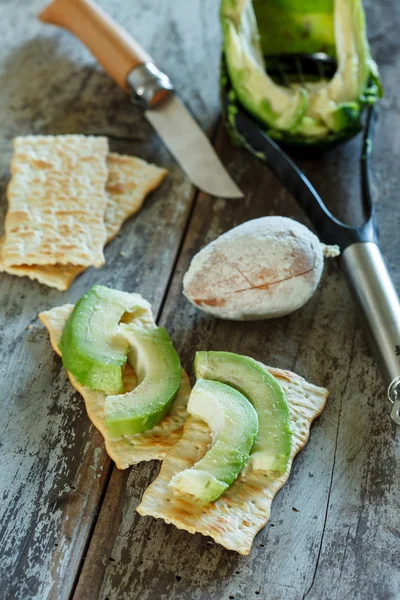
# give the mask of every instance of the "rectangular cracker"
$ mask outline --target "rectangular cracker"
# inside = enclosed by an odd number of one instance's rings
[[[68,289],[76,277],[87,268],[71,265],[59,265],[61,264],[51,265],[34,266],[23,265],[12,267],[6,267],[3,261],[2,254],[4,242],[4,235],[0,239],[0,272],[4,272],[21,277],[26,276],[32,280],[36,280],[45,285],[64,291]]]
[[[140,210],[147,195],[158,187],[169,172],[165,169],[149,163],[137,157],[110,153],[107,158],[108,176],[106,187],[107,197],[107,205],[105,217],[105,221],[107,232],[107,242],[111,241],[118,233],[124,222]]]
[[[119,469],[124,469],[140,462],[156,459],[161,460],[177,441],[182,433],[184,423],[187,417],[186,407],[190,391],[190,384],[186,373],[182,371],[182,380],[180,389],[168,415],[162,422],[149,431],[131,436],[110,437],[106,424],[104,407],[106,398],[106,393],[91,390],[83,386],[68,372],[69,379],[74,388],[83,396],[88,416],[94,425],[104,437],[106,451]],[[55,352],[61,357],[59,344],[64,326],[74,306],[67,304],[39,314],[39,318],[49,331],[51,344]],[[136,387],[137,381],[134,370],[128,365],[123,376],[125,387],[128,392]],[[143,327],[152,327],[156,326],[150,309],[139,318]]]
[[[14,153],[11,164],[11,179],[7,192],[9,206],[5,221],[5,237],[3,249],[3,260],[5,267],[24,265],[45,265],[66,264],[101,267],[104,262],[103,250],[106,239],[104,216],[106,205],[105,185],[107,178],[106,158],[108,151],[108,138],[80,135],[36,136],[17,137],[14,141]]]
[[[182,436],[165,458],[158,476],[145,492],[137,509],[140,515],[149,515],[163,520],[191,533],[197,532],[210,537],[226,548],[245,555],[249,553],[255,536],[259,530],[263,528],[269,519],[271,504],[275,495],[288,479],[293,458],[304,446],[308,439],[311,422],[323,411],[328,394],[328,390],[310,384],[301,377],[291,372],[262,366],[278,379],[286,394],[289,402],[293,434],[293,446],[289,467],[283,475],[278,475],[274,472],[250,471],[244,476],[240,475],[231,487],[214,503],[204,503],[197,501],[189,494],[177,493],[168,484],[175,474],[192,466],[204,456],[210,444],[210,430],[204,422],[192,416],[188,417]]]
[[[110,153],[107,158],[108,176],[106,187],[107,205],[105,215],[105,223],[107,234],[106,243],[110,242],[118,233],[123,223],[140,210],[147,195],[159,186],[168,173],[166,169],[158,167],[136,157]],[[67,290],[78,275],[85,270],[85,267],[70,265],[52,265],[34,266],[22,265],[14,267],[5,267],[2,257],[2,247],[5,239],[0,237],[0,272],[5,271],[16,276],[27,276],[31,279],[63,291]]]

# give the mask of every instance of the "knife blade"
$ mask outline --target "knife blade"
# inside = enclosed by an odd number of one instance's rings
[[[180,164],[194,185],[210,195],[226,198],[241,198],[243,194],[231,178],[224,167],[206,135],[198,125],[193,126],[193,117],[175,94],[171,94],[170,98],[160,106],[150,110],[145,111],[145,115],[154,128],[165,142],[171,153]],[[174,134],[178,131],[179,135]]]
[[[225,198],[242,198],[243,194],[226,170],[204,132],[178,97],[169,78],[156,66],[151,58],[133,38],[92,0],[55,0],[38,15],[41,21],[66,28],[73,33],[85,44],[107,72],[125,92],[129,94],[133,102],[139,104],[144,110],[145,115],[194,185],[208,194]]]

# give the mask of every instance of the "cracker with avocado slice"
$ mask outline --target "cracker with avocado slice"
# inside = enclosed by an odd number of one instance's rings
[[[105,407],[106,393],[92,390],[83,386],[68,372],[68,375],[72,385],[83,397],[88,415],[91,421],[104,437],[107,452],[118,468],[123,469],[140,462],[156,459],[162,460],[182,434],[183,426],[187,416],[186,408],[190,390],[190,384],[186,373],[182,372],[181,387],[168,415],[154,428],[146,432],[130,436],[111,437],[106,426],[104,405]],[[74,307],[70,303],[39,314],[40,319],[49,332],[51,345],[56,353],[61,356],[59,345],[63,329],[68,318]],[[130,391],[137,386],[137,377],[128,362],[124,372],[123,379],[126,391]],[[134,321],[146,328],[152,328],[156,326],[151,311],[147,309]]]
[[[140,210],[147,195],[159,186],[167,174],[167,170],[154,165],[136,157],[110,153],[107,157],[108,178],[106,185],[107,204],[104,219],[107,236],[106,244],[115,238],[124,222]],[[5,267],[3,259],[4,236],[0,240],[0,272],[5,271],[10,274],[21,276],[26,276],[48,286],[57,288],[61,291],[67,290],[78,275],[84,271],[86,267],[70,264],[40,265],[22,265]]]
[[[328,394],[327,390],[311,384],[298,375],[288,371],[263,366],[279,381],[289,401],[293,440],[292,451],[288,469],[283,475],[270,471],[251,470],[245,475],[240,475],[228,490],[215,502],[205,503],[196,500],[189,494],[177,493],[169,483],[174,475],[191,467],[205,455],[211,442],[209,429],[205,422],[189,415],[182,436],[163,461],[159,475],[147,489],[137,510],[141,516],[147,515],[159,518],[191,533],[197,532],[211,537],[226,548],[245,555],[249,553],[255,536],[265,525],[269,518],[272,501],[275,495],[288,479],[293,458],[305,445],[309,436],[311,422],[323,411]]]

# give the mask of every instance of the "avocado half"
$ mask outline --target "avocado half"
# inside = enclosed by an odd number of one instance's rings
[[[366,26],[362,0],[221,0],[221,19],[223,34],[223,53],[221,69],[221,85],[225,120],[234,142],[252,149],[237,131],[235,125],[235,115],[240,108],[252,115],[269,136],[285,147],[327,149],[354,137],[361,129],[361,117],[364,107],[375,103],[383,94],[376,62],[372,59],[366,33]],[[329,55],[336,60],[337,67],[330,79],[311,78],[285,86],[280,84],[270,73],[271,56],[313,54],[319,52]]]

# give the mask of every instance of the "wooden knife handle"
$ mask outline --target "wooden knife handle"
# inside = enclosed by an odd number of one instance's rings
[[[125,92],[128,92],[127,76],[130,71],[143,63],[152,62],[151,58],[136,41],[92,0],[55,0],[40,13],[39,18],[44,22],[66,28],[76,35],[89,49],[105,70]]]

